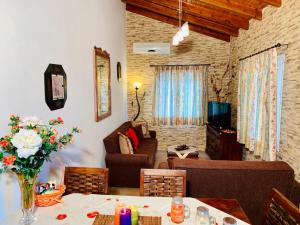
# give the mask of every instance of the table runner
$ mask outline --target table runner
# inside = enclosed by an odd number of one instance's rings
[[[172,145],[174,146],[168,146],[168,150],[166,150],[170,153],[173,153],[177,155],[180,159],[184,159],[191,153],[198,152],[198,149],[197,148],[193,146],[189,146],[189,149],[178,151],[176,149],[177,145]]]
[[[86,215],[97,210],[100,214],[109,215],[113,215],[114,213],[115,204],[120,201],[128,205],[135,205],[139,206],[139,214],[142,216],[162,216],[162,225],[173,225],[168,214],[170,212],[171,202],[171,198],[165,197],[153,197],[131,196],[103,195],[93,195],[71,194],[63,197],[63,202],[50,207],[37,208],[35,215],[39,220],[34,224],[39,225],[92,225],[95,219],[96,218],[90,218]],[[184,203],[190,207],[191,211],[191,217],[180,224],[183,225],[195,225],[196,208],[201,205],[206,206],[209,210],[210,214],[216,218],[218,224],[221,225],[223,217],[230,216],[223,212],[193,198],[183,198]],[[20,218],[20,214],[14,214],[1,224],[5,225],[10,224],[10,225],[17,224],[18,219]],[[67,218],[63,220],[57,220],[56,218],[58,214],[66,214]],[[247,225],[247,223],[237,219],[239,225]]]

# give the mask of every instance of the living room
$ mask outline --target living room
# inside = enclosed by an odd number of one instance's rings
[[[244,2],[240,0],[229,1],[217,0],[211,1],[205,0],[183,1],[180,16],[180,1],[132,0],[94,0],[90,1],[48,0],[42,2],[34,0],[23,2],[3,0],[0,4],[0,17],[2,32],[0,39],[2,113],[0,117],[0,138],[12,133],[7,123],[13,123],[29,116],[36,116],[43,121],[54,119],[53,125],[64,125],[56,128],[59,133],[66,132],[65,148],[51,154],[51,162],[45,162],[39,170],[38,183],[46,183],[54,180],[58,184],[63,182],[66,167],[108,168],[109,180],[107,195],[140,194],[140,168],[187,170],[186,196],[196,198],[236,198],[251,224],[260,224],[263,211],[263,203],[267,199],[273,184],[299,208],[300,188],[296,181],[300,182],[299,118],[299,42],[300,2],[296,0],[261,0]],[[252,59],[258,60],[265,54],[271,54],[276,50],[276,59],[283,57],[283,61],[276,61],[276,70],[281,71],[281,83],[278,76],[276,85],[277,101],[275,108],[268,108],[271,104],[268,100],[258,103],[270,110],[276,110],[276,136],[263,140],[277,146],[261,148],[259,141],[247,140],[248,119],[262,114],[250,108],[243,96],[253,90],[243,88],[240,81],[243,75],[245,82],[255,82],[245,76],[252,72],[242,70],[242,64],[245,69]],[[199,118],[182,121],[165,116],[158,110],[159,106],[170,104],[167,98],[160,102],[164,95],[170,94],[166,83],[159,83],[161,74],[183,73],[187,70],[205,79],[198,88],[199,111],[192,112]],[[209,113],[212,102],[229,103],[230,125],[226,127],[234,130],[234,146],[242,157],[242,161],[216,160],[207,151],[207,123],[211,119]],[[13,167],[7,166],[8,170],[0,175],[0,224],[15,224],[21,216],[20,191]],[[118,127],[125,123],[135,129],[142,145],[144,138],[137,133],[146,127],[149,131],[146,137],[154,139],[142,151],[131,155],[120,154]],[[104,59],[109,58],[110,86],[105,94],[110,93],[110,105],[103,116],[96,101],[97,85],[95,80],[97,69],[97,50]],[[45,220],[45,224],[74,224],[70,211],[62,207],[63,203],[58,203],[53,206],[37,209],[37,221]],[[54,68],[62,72],[63,91],[62,98],[48,100],[46,76],[58,73],[48,71]],[[180,159],[168,160],[168,148],[181,145],[196,149],[199,159],[194,166],[193,159]],[[173,38],[178,31],[179,16],[183,23],[189,21],[190,34],[174,46]],[[274,127],[270,115],[266,112],[264,119],[265,124],[255,127],[258,131],[271,132]],[[196,26],[191,14],[201,8],[198,22],[211,17],[210,23]],[[156,53],[136,53],[139,43],[145,49],[160,46]],[[260,208],[250,198],[261,191]],[[265,167],[264,161],[284,162],[288,164]],[[118,138],[109,143],[103,141],[113,133]],[[118,155],[108,152],[117,143]],[[56,219],[56,214],[68,214],[63,220]],[[188,106],[184,100],[175,111]],[[6,158],[8,151],[2,142],[1,147]],[[93,224],[93,220],[79,220],[84,224]],[[238,24],[239,29],[223,30]],[[163,47],[167,47],[167,53],[159,52]],[[189,86],[186,93],[195,91]],[[51,103],[64,101],[60,106]],[[267,127],[266,116],[271,121]],[[66,194],[63,199],[67,204],[68,200]],[[52,215],[48,218],[46,214],[52,211]],[[169,17],[164,14],[173,11]],[[137,159],[140,153],[144,159]],[[238,164],[246,162],[259,164]],[[162,225],[167,220],[162,217]],[[126,134],[127,128],[120,133]],[[198,167],[202,170],[190,170]],[[186,220],[184,224],[193,224]],[[258,210],[260,215],[255,218]],[[237,189],[231,189],[235,184]],[[215,208],[209,208],[212,213]],[[11,156],[18,156],[16,152]]]

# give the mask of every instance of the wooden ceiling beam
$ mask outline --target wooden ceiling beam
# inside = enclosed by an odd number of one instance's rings
[[[187,21],[191,24],[198,26],[199,26],[213,30],[229,35],[237,37],[238,35],[238,29],[233,27],[231,27],[221,24],[205,19],[198,17],[193,16],[184,12],[183,11],[182,17],[183,21]],[[126,0],[126,4],[129,4],[140,8],[170,17],[177,20],[177,22],[179,18],[178,11],[164,6],[160,5],[144,0]]]
[[[255,7],[252,7],[241,2],[233,2],[230,0],[196,0],[200,3],[198,4],[203,4],[212,7],[212,11],[215,8],[221,9],[236,14],[234,15],[239,15],[254,18],[260,20],[262,19],[262,11],[259,9]],[[270,0],[265,0],[268,1],[272,1]]]
[[[229,26],[237,28],[242,28],[248,30],[249,28],[249,19],[226,13],[220,10],[213,10],[204,6],[183,2],[183,12],[194,16],[203,18]],[[178,0],[146,0],[157,4],[162,5],[173,9],[178,10]]]
[[[153,19],[166,23],[171,25],[178,26],[178,20],[167,16],[165,15],[160,14],[141,8],[128,4],[126,4],[126,10],[133,13],[137,14]],[[229,42],[230,40],[230,35],[228,35],[212,30],[191,24],[190,26],[190,30],[218,39],[224,41]]]
[[[280,7],[282,5],[282,1],[280,0],[260,0],[263,2],[269,5],[275,6],[276,7]]]

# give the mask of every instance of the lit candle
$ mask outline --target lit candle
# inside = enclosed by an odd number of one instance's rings
[[[124,207],[126,205],[120,202],[116,204],[115,210],[114,225],[120,225],[120,209]]]
[[[128,208],[124,208],[120,209],[120,225],[131,225],[131,210]]]
[[[131,211],[131,221],[132,225],[137,225],[138,223],[138,207],[136,206],[132,206],[130,207]]]

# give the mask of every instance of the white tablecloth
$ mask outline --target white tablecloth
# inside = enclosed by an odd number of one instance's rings
[[[87,217],[88,212],[98,211],[102,214],[113,215],[116,202],[119,201],[129,205],[136,205],[140,207],[139,210],[140,215],[161,216],[163,225],[171,225],[173,224],[167,214],[170,210],[171,198],[163,197],[115,196],[117,195],[94,195],[72,194],[63,197],[63,202],[50,207],[37,208],[35,214],[38,220],[35,224],[38,225],[92,225],[94,220]],[[191,217],[183,222],[182,225],[194,225],[195,223],[196,208],[201,205],[203,205],[209,208],[210,215],[216,217],[218,225],[222,225],[222,218],[229,215],[221,211],[205,204],[193,198],[184,198],[184,203],[190,207],[191,211]],[[10,225],[16,225],[21,214],[13,213],[5,221],[1,221],[1,224]],[[67,214],[67,218],[63,220],[57,220],[56,218],[58,214]],[[249,224],[237,219],[239,225],[245,225]]]

